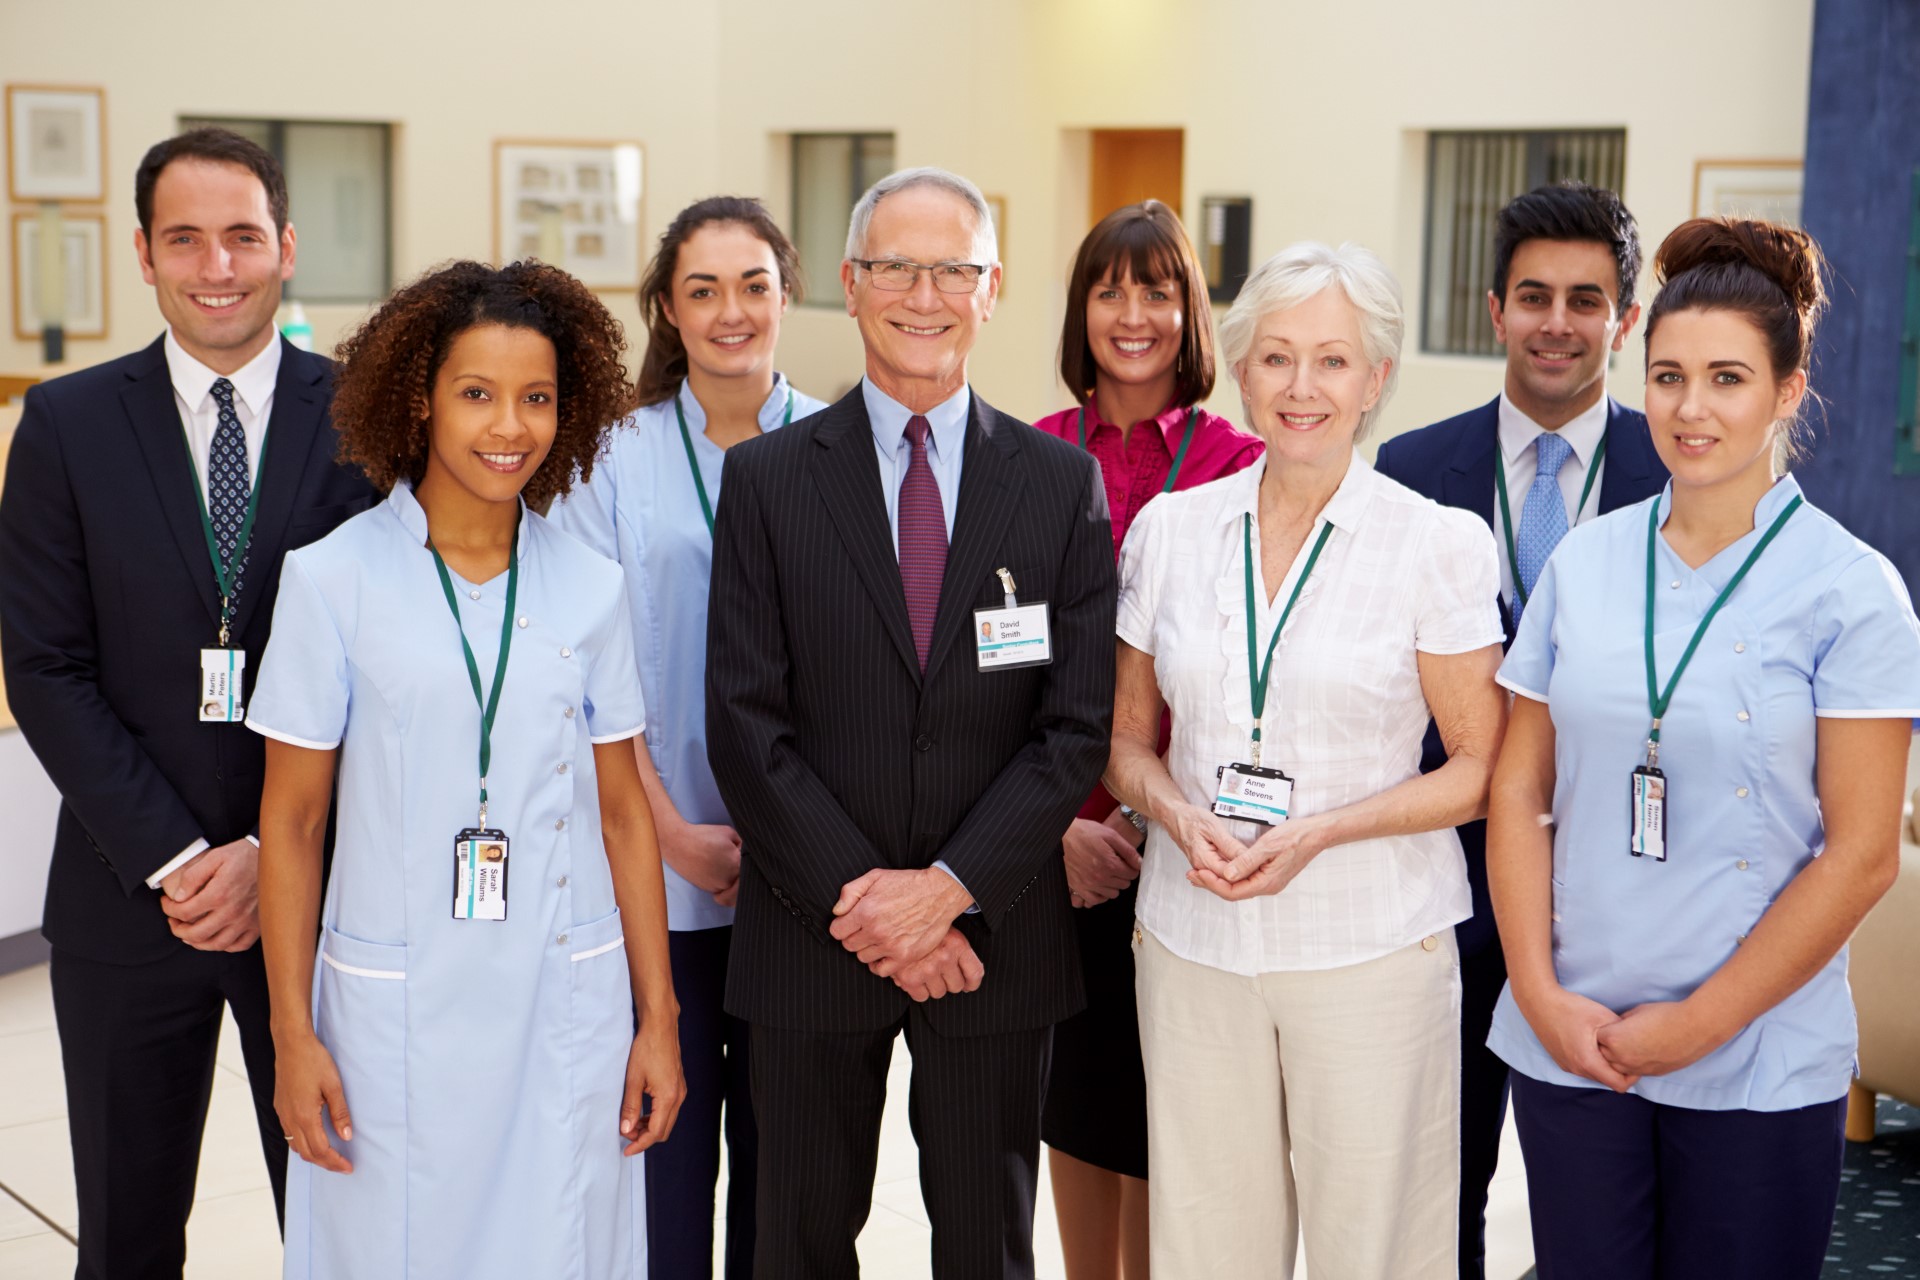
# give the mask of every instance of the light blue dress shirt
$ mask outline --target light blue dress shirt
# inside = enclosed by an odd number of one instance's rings
[[[613,432],[609,453],[596,464],[591,482],[578,485],[550,511],[552,522],[624,568],[639,675],[647,706],[646,736],[653,763],[675,808],[688,823],[730,824],[707,759],[705,680],[709,583],[713,549],[671,399],[639,409]],[[671,930],[698,930],[731,924],[734,913],[663,863]],[[706,413],[683,382],[676,398],[683,411],[710,502],[718,509],[725,451],[705,436]],[[823,402],[793,390],[786,378],[779,374],[757,418],[764,432],[785,424],[790,393],[794,421],[825,408]]]
[[[645,1274],[645,1213],[639,1161],[623,1157],[617,1126],[633,1032],[628,964],[602,831],[593,746],[637,736],[646,720],[620,572],[533,512],[522,512],[510,657],[492,739],[488,821],[510,837],[506,920],[454,920],[454,836],[477,822],[480,715],[460,646],[461,629],[490,685],[502,634],[507,574],[476,584],[452,575],[461,623],[457,630],[426,542],[427,518],[404,481],[385,502],[287,555],[249,727],[300,748],[339,749],[336,842],[312,987],[314,1030],[335,1059],[353,1112],[353,1140],[332,1139],[355,1166],[350,1176],[291,1159],[287,1177],[285,1275],[291,1278],[393,1275],[509,1280],[532,1276]]]
[[[1803,505],[1769,546],[1708,628],[1662,722],[1659,766],[1667,776],[1667,862],[1629,855],[1630,774],[1645,761],[1650,726],[1644,651],[1648,503],[1670,505],[1671,486],[1662,495],[1577,527],[1561,542],[1543,571],[1498,680],[1515,693],[1547,704],[1555,727],[1552,950],[1559,983],[1620,1013],[1644,1002],[1683,1000],[1724,964],[1779,895],[1825,844],[1815,774],[1816,718],[1904,718],[1920,714],[1920,630],[1907,591],[1889,563],[1820,510]],[[1776,1111],[1831,1101],[1845,1093],[1853,1074],[1856,1030],[1844,948],[1813,979],[1702,1060],[1668,1075],[1643,1077],[1631,1091],[1654,1102],[1698,1109]],[[1656,550],[1655,648],[1659,680],[1665,685],[1701,618],[1777,515],[1802,491],[1790,476],[1779,480],[1756,507],[1754,530],[1694,570],[1660,538]],[[1517,1071],[1553,1085],[1603,1087],[1557,1067],[1519,1011],[1509,985],[1497,1007],[1488,1045]]]
[[[940,493],[948,538],[951,542],[960,487],[966,430],[970,414],[971,388],[964,385],[953,396],[924,412],[929,424],[928,461]],[[876,447],[882,488],[898,557],[898,494],[910,464],[912,448],[904,433],[912,412],[863,378],[862,392]]]

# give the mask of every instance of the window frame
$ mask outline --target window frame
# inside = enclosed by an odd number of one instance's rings
[[[801,225],[802,211],[805,207],[802,190],[804,176],[801,156],[803,144],[828,139],[842,140],[847,144],[850,155],[848,205],[849,213],[870,184],[862,183],[859,159],[863,147],[869,142],[883,140],[897,153],[898,137],[896,131],[871,129],[851,131],[823,130],[788,133],[789,205],[792,225],[790,231],[799,260],[804,264],[806,256],[801,244],[803,229]],[[809,281],[809,289],[799,304],[802,308],[838,309],[844,304],[837,288],[822,289],[823,282]]]

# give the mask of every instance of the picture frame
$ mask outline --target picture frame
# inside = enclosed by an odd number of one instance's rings
[[[1005,265],[1008,259],[1007,198],[1004,194],[982,193],[988,208],[990,222],[995,232],[998,258],[1003,268],[999,297],[1004,298],[1006,291]]]
[[[1197,246],[1210,301],[1231,303],[1237,296],[1251,269],[1252,198],[1245,196],[1204,195],[1201,200],[1200,242]]]
[[[105,165],[106,146],[104,88],[15,84],[6,86],[6,122],[9,197],[15,202],[50,201],[100,202],[106,198]]]
[[[1722,216],[1762,219],[1800,226],[1804,163],[1799,159],[1707,159],[1694,162],[1693,217]]]
[[[99,212],[65,211],[61,222],[67,268],[67,314],[62,328],[69,339],[105,339],[109,330],[108,291],[106,275],[106,215]],[[12,288],[12,323],[15,338],[23,342],[38,341],[42,333],[39,312],[39,242],[42,221],[36,211],[16,211],[12,214],[9,239]]]
[[[638,142],[495,139],[493,151],[493,257],[496,264],[533,257],[567,271],[589,287],[601,291],[638,291],[643,254],[645,165],[644,146]]]

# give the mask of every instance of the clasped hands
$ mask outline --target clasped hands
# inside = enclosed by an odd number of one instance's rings
[[[174,936],[188,945],[204,951],[242,952],[251,946],[259,935],[258,894],[258,848],[246,838],[205,850],[165,877],[161,884],[160,904]]]
[[[1190,863],[1188,882],[1231,902],[1280,892],[1316,857],[1333,843],[1330,825],[1323,819],[1312,816],[1290,819],[1268,828],[1250,845],[1237,838],[1226,821],[1202,806],[1183,804],[1169,816],[1169,832]]]
[[[1617,1015],[1606,1006],[1556,985],[1542,997],[1522,1003],[1522,1012],[1548,1052],[1562,1069],[1588,1078],[1624,1094],[1642,1077],[1667,1075],[1690,1065],[1720,1046],[1729,1037],[1716,1033],[1687,1001],[1644,1003]]]
[[[957,992],[978,990],[985,970],[965,937],[952,923],[972,901],[957,881],[938,867],[919,870],[872,870],[845,885],[834,907],[830,933],[877,976],[890,979],[918,1003]]]

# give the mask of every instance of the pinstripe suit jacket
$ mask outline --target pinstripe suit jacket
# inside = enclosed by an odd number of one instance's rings
[[[873,868],[920,869],[944,858],[981,908],[957,922],[986,967],[982,988],[929,1003],[927,1019],[943,1035],[979,1035],[1045,1026],[1078,1011],[1084,1000],[1059,839],[1106,763],[1113,695],[1115,584],[1108,511],[1097,463],[1069,444],[1030,429],[972,396],[956,516],[927,670],[919,671],[866,408],[859,387],[825,411],[728,451],[714,537],[707,689],[710,764],[745,851],[725,1003],[730,1013],[766,1025],[817,1032],[875,1031],[902,1017],[910,1000],[891,980],[875,977],[827,931],[841,886]],[[974,608],[1001,606],[1000,567],[1012,571],[1023,603],[1049,602],[1055,660],[1047,666],[980,673],[971,641]]]

